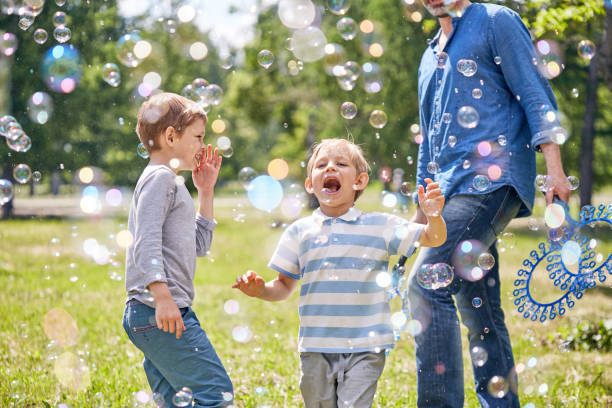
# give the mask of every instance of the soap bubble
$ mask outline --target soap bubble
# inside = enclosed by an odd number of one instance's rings
[[[400,193],[405,196],[409,196],[412,194],[412,190],[409,182],[403,182],[401,185],[400,189]]]
[[[478,259],[478,263],[479,267],[483,270],[488,271],[492,269],[495,263],[495,259],[494,259],[493,255],[487,252],[484,252],[479,255]]]
[[[257,56],[257,60],[259,64],[260,65],[266,69],[267,69],[273,64],[274,60],[274,54],[269,50],[264,49],[259,52]]]
[[[282,200],[283,194],[282,186],[279,181],[272,177],[267,175],[261,175],[256,177],[252,180],[247,194],[250,202],[256,208],[265,211],[270,211],[278,206]]]
[[[379,93],[382,89],[382,76],[379,64],[368,62],[362,65],[362,76],[364,83],[364,88],[366,92],[371,93]]]
[[[376,276],[376,282],[379,287],[384,288],[388,287],[391,283],[392,279],[391,274],[385,271],[381,271],[383,272],[379,272]]]
[[[429,264],[422,264],[417,271],[416,278],[419,285],[425,289],[433,289],[436,283],[437,278],[433,269],[433,265]]]
[[[479,88],[474,88],[472,91],[472,97],[475,99],[480,99],[482,97],[483,93],[481,89]]]
[[[478,259],[482,253],[487,252],[484,246],[480,241],[474,240],[464,240],[459,243],[452,256],[452,264],[454,268],[454,272],[462,278],[473,282],[482,279],[486,273],[478,264]]]
[[[175,393],[172,399],[173,405],[180,407],[184,407],[191,406],[193,402],[193,394],[191,389],[187,387],[183,387],[182,389]]]
[[[26,183],[30,180],[32,173],[30,167],[26,164],[19,164],[14,168],[13,173],[14,180],[21,184],[25,184]]]
[[[445,263],[437,263],[433,265],[432,270],[436,277],[436,283],[435,288],[441,288],[449,286],[453,280],[454,274],[451,266]]]
[[[137,147],[137,152],[140,157],[144,159],[148,159],[149,158],[149,154],[147,150],[142,142],[140,142]]]
[[[217,139],[216,143],[219,150],[225,150],[231,147],[231,140],[229,137],[225,136],[221,136]]]
[[[52,21],[54,26],[57,27],[62,27],[66,25],[66,13],[62,11],[57,11],[53,16]]]
[[[314,21],[316,14],[315,6],[311,0],[281,0],[278,5],[278,15],[283,25],[291,29],[303,29],[309,26]]]
[[[477,111],[473,107],[469,106],[464,106],[459,109],[457,116],[457,120],[460,125],[465,128],[470,128],[468,129],[474,128],[478,125],[479,121],[479,115]]]
[[[427,171],[431,174],[436,174],[440,172],[441,170],[441,169],[438,163],[434,161],[432,161],[427,164]]]
[[[7,145],[13,150],[19,152],[26,152],[30,150],[31,146],[31,140],[29,136],[22,131],[20,135],[16,139],[12,139],[7,136],[6,139]]]
[[[445,52],[441,52],[438,54],[437,63],[437,68],[444,69],[445,69],[448,59],[448,54]]]
[[[82,72],[81,59],[79,51],[72,45],[56,45],[48,50],[44,56],[41,65],[42,75],[48,87],[54,91],[60,93],[69,93],[73,91],[80,80]]]
[[[8,202],[13,198],[14,192],[14,187],[12,183],[8,180],[6,179],[0,179],[0,205],[3,205]]]
[[[356,36],[357,30],[357,26],[356,21],[349,17],[343,17],[337,22],[336,27],[339,33],[344,40],[352,40]]]
[[[471,167],[471,161],[466,159],[466,160],[463,161],[462,165],[463,169],[467,169],[466,170]]]
[[[238,313],[240,308],[238,301],[232,299],[228,300],[224,303],[224,311],[228,314],[232,315]]]
[[[332,76],[342,75],[344,72],[345,55],[344,48],[340,45],[336,43],[330,43],[324,46],[325,55],[323,60],[325,71],[328,75],[334,75]]]
[[[457,63],[457,70],[464,75],[464,76],[469,77],[473,76],[477,71],[477,64],[475,61],[468,59],[460,59]]]
[[[53,34],[54,38],[60,43],[64,43],[70,40],[71,38],[71,30],[67,27],[63,26],[59,26],[54,29]]]
[[[488,177],[484,175],[476,175],[473,180],[473,185],[474,189],[481,192],[487,190],[490,185],[490,181]]]
[[[121,76],[120,71],[117,65],[113,63],[106,63],[103,67],[102,72],[103,80],[111,86],[116,87],[120,84],[121,80]]]
[[[1,117],[0,118],[0,135],[5,136],[7,136],[9,129],[10,128],[12,124],[16,124],[20,129],[21,125],[17,122],[16,118],[11,115],[5,115]]]
[[[350,6],[350,1],[348,0],[327,0],[328,6],[329,9],[331,13],[338,15],[344,15],[348,10]]]
[[[551,184],[550,177],[547,175],[537,175],[535,179],[534,180],[534,185],[538,191],[543,192],[547,192],[551,187],[550,182]]]
[[[513,249],[516,245],[516,238],[512,232],[503,232],[497,239],[497,244],[499,248],[500,252],[504,252],[507,250]]]
[[[28,114],[33,121],[39,124],[45,124],[50,117],[53,111],[53,102],[51,98],[47,93],[43,92],[35,92],[28,101]]]
[[[502,398],[508,393],[509,387],[504,377],[500,376],[495,376],[490,379],[487,387],[489,394],[496,398]]]
[[[539,225],[537,220],[535,218],[531,217],[528,220],[528,228],[533,231],[537,231],[539,229]]]
[[[580,246],[577,242],[571,240],[566,242],[565,242],[561,250],[561,257],[564,264],[570,266],[578,264],[582,253],[582,250]]]
[[[223,89],[219,85],[215,84],[210,84],[201,89],[201,87],[196,89],[196,92],[199,92],[201,100],[204,105],[209,105],[216,106],[220,104],[224,94]]]
[[[249,167],[245,167],[240,170],[240,171],[238,175],[238,178],[241,183],[246,190],[248,190],[252,187],[250,185],[252,181],[257,175],[256,171],[253,168]]]
[[[579,42],[578,47],[578,54],[583,58],[587,60],[591,60],[594,57],[596,50],[594,43],[588,40],[583,40]]]
[[[565,220],[565,212],[563,207],[559,204],[551,203],[546,208],[544,217],[546,225],[550,228],[554,229],[558,228],[562,225]]]
[[[245,326],[237,326],[232,329],[232,338],[236,341],[242,343],[246,343],[250,341],[252,339],[253,335],[249,327]]]
[[[448,137],[448,144],[452,149],[456,144],[457,140],[455,136],[452,135]]]
[[[570,190],[576,190],[579,188],[580,184],[580,183],[579,179],[575,176],[568,176],[567,179],[568,185]]]
[[[0,37],[0,52],[6,56],[12,55],[16,50],[18,45],[17,38],[14,33],[4,32]]]
[[[375,128],[379,129],[384,128],[387,123],[387,116],[385,112],[381,110],[373,110],[370,115],[369,120],[370,125]]]
[[[474,297],[472,300],[472,306],[475,308],[480,308],[482,305],[482,299],[479,297]]]
[[[433,199],[426,199],[424,203],[423,202],[423,207],[422,209],[424,213],[428,216],[433,217],[431,216],[435,217],[440,215],[439,205],[437,201]]]
[[[496,65],[500,65],[502,61],[502,58],[499,56],[495,56],[494,59],[494,61]]]
[[[47,31],[41,28],[39,28],[34,31],[33,35],[34,41],[38,44],[43,44],[47,41],[48,37],[48,35]]]
[[[474,346],[470,351],[471,358],[474,365],[478,367],[483,367],[486,362],[488,358],[488,354],[486,350],[482,347],[478,346]]]
[[[32,180],[37,183],[41,181],[42,177],[42,175],[40,171],[34,171],[32,174]]]
[[[579,97],[579,90],[576,88],[572,88],[571,93],[572,97],[577,98]]]
[[[292,42],[294,55],[299,59],[305,62],[312,62],[320,59],[325,56],[325,45],[327,44],[327,40],[323,32],[319,28],[312,26],[294,32]]]
[[[507,140],[506,136],[502,134],[503,135],[499,135],[497,140],[499,145],[502,146],[506,146],[507,142]]]
[[[26,30],[34,23],[35,17],[34,15],[27,14],[22,16],[19,20],[18,25],[19,28],[25,31]]]
[[[289,170],[289,165],[284,159],[280,158],[276,158],[269,162],[267,167],[267,171],[269,175],[277,180],[281,180],[287,177]]]
[[[350,102],[344,102],[341,106],[340,112],[342,117],[346,119],[352,119],[356,116],[357,112],[357,107],[354,103]]]
[[[115,47],[116,55],[120,62],[127,67],[132,68],[137,67],[143,61],[136,55],[135,50],[136,44],[142,41],[138,31],[135,31],[130,33],[123,35],[117,42]]]

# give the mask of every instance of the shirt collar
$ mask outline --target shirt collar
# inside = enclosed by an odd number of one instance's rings
[[[452,17],[451,21],[452,23],[453,29],[447,41],[447,46],[453,37],[459,23],[470,11],[473,7],[474,3],[471,3],[464,9],[462,15],[457,17]],[[435,49],[439,38],[442,32],[442,28],[439,28],[435,36],[429,41],[428,45],[433,49]],[[443,50],[438,50],[441,51]]]
[[[320,222],[321,223],[328,219],[338,218],[344,221],[352,222],[358,219],[362,215],[362,211],[353,206],[347,211],[347,212],[338,217],[334,217],[328,216],[323,213],[319,207],[313,212],[313,216],[316,222]]]

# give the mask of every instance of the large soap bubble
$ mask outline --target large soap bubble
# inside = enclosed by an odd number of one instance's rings
[[[327,44],[327,40],[323,32],[319,28],[310,26],[304,29],[294,32],[292,42],[294,55],[301,60],[305,62],[312,62],[320,59],[325,56],[325,45]]]
[[[283,196],[283,190],[279,181],[272,177],[267,175],[262,175],[255,178],[250,182],[247,194],[250,202],[256,208],[265,211],[270,211],[278,206],[282,200]]]
[[[303,29],[309,26],[314,21],[316,14],[315,6],[311,0],[280,0],[278,7],[278,15],[283,25],[291,29]]]
[[[135,51],[136,44],[138,44],[142,40],[138,32],[139,31],[135,31],[124,35],[117,41],[116,48],[116,55],[120,62],[124,65],[131,68],[136,67],[142,62],[142,59],[138,58]]]
[[[80,80],[82,72],[82,67],[80,53],[73,45],[56,45],[47,51],[43,58],[41,67],[43,77],[48,87],[54,91],[60,93],[69,93],[73,91],[78,84]]]

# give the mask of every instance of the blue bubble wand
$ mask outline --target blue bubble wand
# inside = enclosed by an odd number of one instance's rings
[[[590,238],[580,232],[581,227],[598,222],[606,222],[612,226],[612,205],[586,206],[581,209],[578,221],[570,217],[568,204],[555,197],[553,202],[563,208],[566,224],[557,229],[550,229],[548,241],[539,244],[537,250],[532,250],[528,258],[523,261],[523,268],[519,269],[518,274],[519,278],[515,280],[513,293],[515,305],[524,318],[542,322],[553,319],[558,315],[564,315],[567,309],[573,308],[575,301],[582,298],[585,290],[595,286],[598,281],[603,283],[606,279],[606,273],[612,275],[612,253],[604,261],[597,266],[596,254],[590,243]],[[550,302],[542,302],[535,299],[532,294],[531,284],[534,271],[540,263],[545,264],[549,279],[563,292],[558,298]],[[567,268],[567,261],[564,257],[564,248],[569,248],[568,242],[573,242],[579,246],[580,252],[578,259],[578,272],[573,272]]]

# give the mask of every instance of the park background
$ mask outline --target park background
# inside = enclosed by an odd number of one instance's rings
[[[0,406],[152,406],[139,351],[130,344],[120,324],[124,302],[123,269],[130,192],[147,161],[138,155],[135,119],[138,106],[156,89],[180,93],[198,77],[222,89],[207,107],[209,118],[206,139],[215,146],[220,137],[230,138],[216,192],[215,217],[219,223],[209,257],[198,260],[195,309],[235,383],[236,406],[253,407],[300,406],[297,350],[297,297],[275,304],[248,299],[230,288],[236,276],[251,268],[272,279],[275,275],[265,267],[284,227],[298,215],[310,212],[302,186],[309,146],[321,138],[350,136],[363,147],[372,165],[372,185],[358,204],[361,208],[411,216],[415,208],[399,191],[403,182],[414,188],[419,131],[416,79],[420,55],[438,25],[417,2],[394,0],[315,1],[315,21],[332,50],[317,61],[301,61],[287,42],[293,31],[281,24],[276,1],[237,0],[228,2],[190,1],[145,2],[134,10],[133,3],[96,0],[57,2],[2,0],[1,6],[0,113],[14,115],[31,139],[30,149],[21,153],[1,144],[3,170],[23,163],[41,174],[24,184],[15,183],[12,218],[0,222]],[[578,176],[581,184],[570,202],[574,217],[582,205],[612,202],[610,151],[612,147],[612,72],[611,9],[601,1],[520,1],[497,2],[518,11],[532,32],[538,55],[557,97],[561,119],[570,136],[561,147],[566,174]],[[523,259],[547,237],[543,216],[545,203],[538,196],[533,220],[516,220],[500,240],[503,300],[519,373],[519,392],[523,406],[612,406],[612,332],[611,277],[590,290],[565,316],[543,323],[524,319],[512,303],[512,288]],[[396,349],[391,352],[375,400],[375,406],[414,406],[417,398],[412,334],[404,329]],[[74,89],[67,93],[51,90],[42,60],[59,42],[53,37],[55,12],[64,11],[71,34],[67,43],[80,52],[79,76]],[[287,164],[288,174],[280,180],[287,203],[263,212],[249,200],[239,172],[246,167],[261,175],[278,171],[274,158]],[[348,61],[377,64],[380,91],[374,93],[362,77],[347,85],[333,68]],[[135,31],[152,49],[146,58],[127,58],[121,40]],[[343,39],[336,25],[343,16],[373,23],[358,27],[352,40]],[[610,227],[603,225],[590,230],[605,258],[612,250]],[[464,342],[466,406],[477,406],[472,384],[469,351]],[[557,293],[544,272],[536,275],[537,295],[552,299]],[[103,68],[106,63],[117,63],[121,78],[115,87],[104,79]],[[380,129],[369,121],[372,110],[384,110],[388,122]],[[348,100],[358,107],[354,119],[343,118],[339,107]],[[586,39],[596,46],[592,59],[580,55],[578,44]],[[32,39],[35,29],[46,29],[49,39],[41,45]],[[45,91],[51,104],[32,105],[32,96]],[[3,33],[14,33],[18,46],[11,52]],[[183,173],[187,187],[194,191],[188,175]],[[539,156],[538,173],[546,173]],[[257,58],[263,49],[271,54]]]

